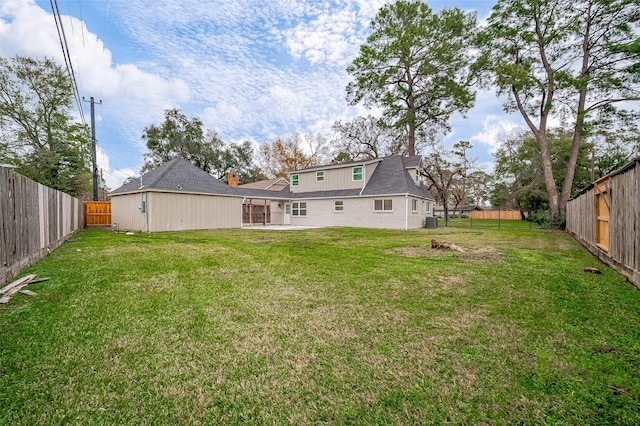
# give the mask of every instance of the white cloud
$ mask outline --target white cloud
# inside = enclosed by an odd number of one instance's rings
[[[81,96],[94,96],[97,101],[102,99],[103,105],[96,108],[97,121],[101,123],[117,121],[123,131],[120,140],[101,140],[101,145],[111,153],[118,150],[127,154],[119,159],[127,163],[132,152],[141,158],[142,147],[139,141],[142,128],[158,117],[158,111],[188,101],[190,96],[188,85],[183,80],[176,78],[166,78],[143,70],[133,64],[113,65],[111,52],[105,48],[101,40],[78,19],[63,15],[62,20],[65,31],[72,62]],[[35,4],[34,0],[6,0],[0,9],[0,55],[10,57],[18,54],[42,58],[46,56],[56,59],[62,66],[64,60],[53,16]],[[84,104],[86,118],[89,123],[88,104]],[[97,133],[100,140],[100,128]]]
[[[97,145],[96,156],[98,171],[104,179],[107,186],[110,190],[114,190],[120,187],[127,178],[137,176],[140,174],[130,168],[120,169],[112,169],[110,165],[110,161],[109,157],[101,147]]]
[[[499,147],[504,138],[518,129],[521,128],[518,124],[496,115],[487,115],[483,122],[483,130],[480,132],[475,134],[470,137],[470,142],[479,142],[488,146],[493,154]]]

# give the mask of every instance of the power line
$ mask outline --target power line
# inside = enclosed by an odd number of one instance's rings
[[[50,0],[50,2],[58,34],[65,63],[67,71],[72,83],[72,89],[75,101],[79,110],[82,123],[86,126],[86,121],[83,110],[75,75],[69,51],[66,36],[61,18],[57,0]]]

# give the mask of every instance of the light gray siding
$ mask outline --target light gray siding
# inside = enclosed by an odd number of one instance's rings
[[[234,197],[210,195],[158,192],[146,192],[132,194],[112,196],[112,222],[117,223],[122,230],[145,232],[155,232],[200,229],[236,228],[241,226],[242,198]],[[141,201],[145,202],[145,212],[140,211]]]
[[[364,165],[355,164],[351,164],[338,168],[330,168],[324,169],[318,168],[311,171],[298,172],[299,182],[298,186],[291,185],[292,192],[296,193],[318,191],[337,190],[363,188],[373,174],[378,164],[379,163],[376,162]],[[363,167],[363,180],[357,181],[353,181],[353,167]],[[320,182],[317,181],[317,171],[324,171],[324,181]]]
[[[145,213],[141,212],[140,208],[141,202],[147,200],[147,192],[129,194],[114,196],[111,197],[112,211],[112,224],[116,225],[122,230],[144,232],[148,232],[146,217]]]
[[[308,200],[296,200],[296,202],[306,202],[307,217],[291,217],[291,225],[344,226],[399,229],[412,229],[422,227],[426,216],[432,214],[427,209],[429,202],[418,198],[402,196],[383,196],[379,197]],[[392,211],[374,211],[374,203],[376,199],[392,199]],[[339,212],[334,211],[334,201],[343,201],[343,210]],[[412,200],[416,200],[417,207],[416,212],[412,211]]]
[[[210,195],[151,192],[147,204],[147,212],[149,216],[149,232],[174,231],[200,229],[235,228],[241,227],[242,198]]]
[[[283,216],[285,201],[271,201],[270,204],[271,220],[271,224],[276,225],[283,225]]]

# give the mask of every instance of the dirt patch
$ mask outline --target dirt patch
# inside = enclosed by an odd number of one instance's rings
[[[486,261],[495,263],[503,261],[503,257],[499,250],[492,246],[488,246],[475,249],[473,248],[464,248],[465,251],[461,253],[442,250],[433,249],[427,246],[419,246],[417,247],[398,247],[393,249],[387,250],[386,254],[401,255],[407,257],[446,257],[457,256],[472,261]]]
[[[419,246],[417,247],[400,247],[392,249],[386,251],[387,254],[400,255],[407,257],[447,257],[452,255],[452,253],[447,251],[433,249],[427,246]]]

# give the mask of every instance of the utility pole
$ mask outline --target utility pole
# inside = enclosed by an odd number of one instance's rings
[[[92,164],[93,186],[93,201],[98,201],[98,180],[97,159],[96,148],[95,125],[95,104],[94,97],[90,97],[89,103],[90,101],[91,121],[92,150]],[[102,101],[97,102],[101,105]],[[83,97],[83,100],[87,101]]]

